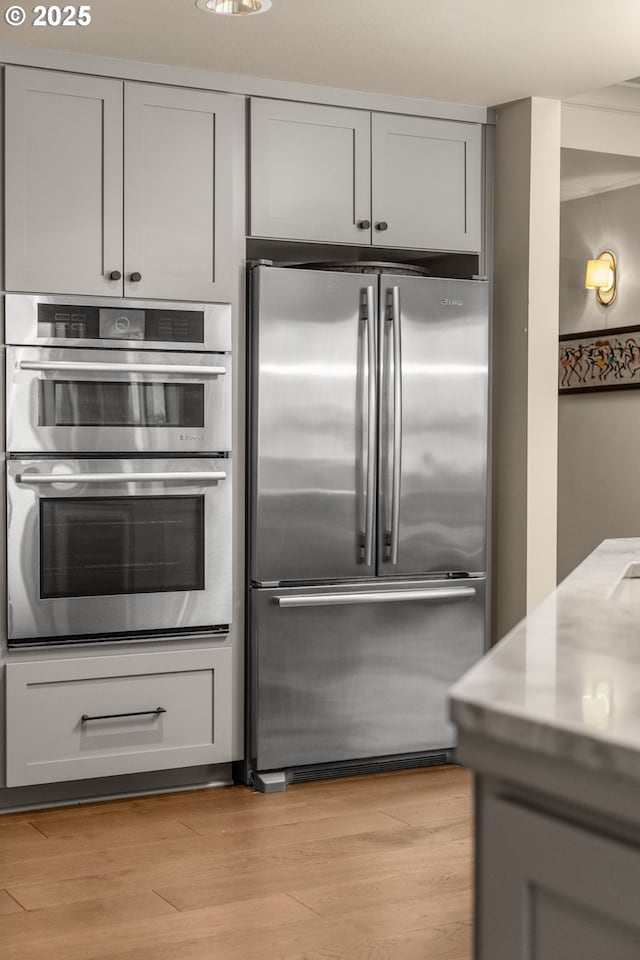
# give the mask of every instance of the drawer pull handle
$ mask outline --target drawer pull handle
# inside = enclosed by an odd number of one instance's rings
[[[105,715],[101,715],[91,716],[84,713],[81,717],[81,722],[84,723],[88,721],[120,718],[142,716],[150,715],[157,716],[167,712],[165,708],[161,707],[158,707],[153,710]]]

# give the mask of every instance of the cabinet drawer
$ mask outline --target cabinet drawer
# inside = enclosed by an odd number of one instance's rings
[[[231,730],[230,699],[231,649],[226,647],[212,650],[197,650],[10,664],[6,668],[7,698],[7,786],[13,786],[81,779],[230,761],[231,757]]]

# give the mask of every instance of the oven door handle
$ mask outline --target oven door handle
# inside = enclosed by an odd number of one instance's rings
[[[20,370],[74,372],[178,374],[192,376],[221,376],[226,374],[226,368],[222,366],[207,366],[168,364],[108,362],[74,361],[40,361],[20,360],[19,365]]]
[[[121,484],[135,482],[195,482],[206,483],[224,480],[228,477],[225,471],[197,471],[185,472],[111,473],[38,474],[16,474],[16,482],[20,484],[37,485],[68,483],[117,483]]]

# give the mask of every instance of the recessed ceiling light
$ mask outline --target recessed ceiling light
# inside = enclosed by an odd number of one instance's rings
[[[271,0],[196,0],[197,7],[208,12],[227,15],[248,15],[264,13],[271,8]]]

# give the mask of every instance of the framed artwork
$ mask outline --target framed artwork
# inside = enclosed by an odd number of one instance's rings
[[[566,334],[559,337],[559,393],[564,394],[640,387],[640,325],[628,327],[587,332],[580,334]]]

